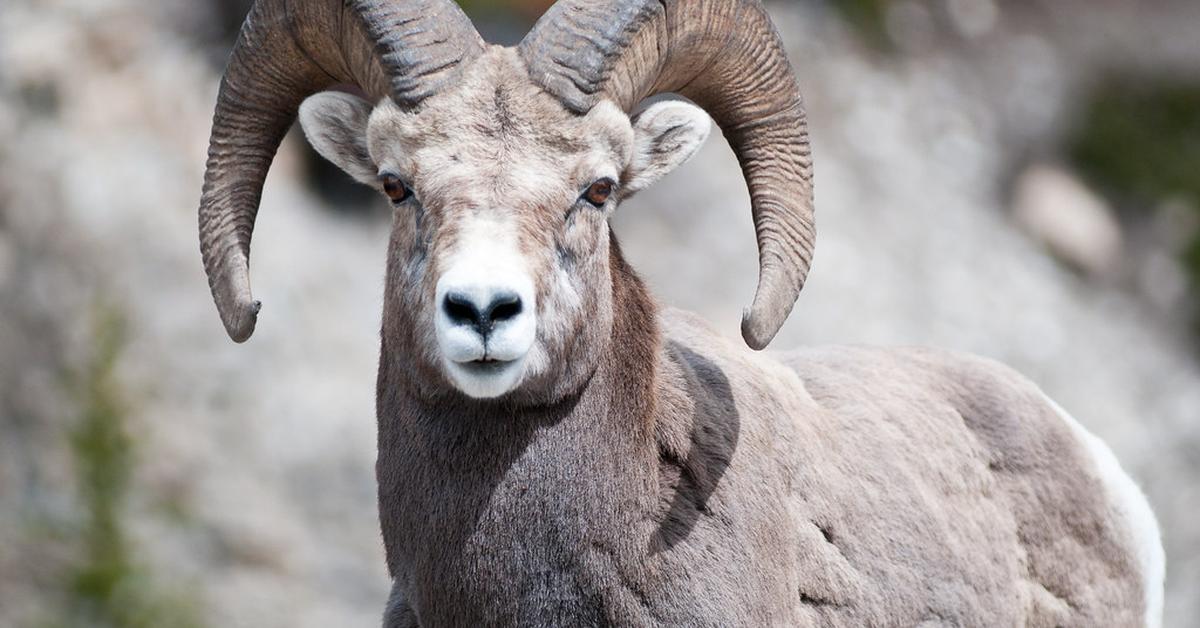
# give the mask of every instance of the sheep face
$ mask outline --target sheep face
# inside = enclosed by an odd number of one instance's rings
[[[528,80],[527,70],[513,51],[494,47],[465,72],[464,80],[410,111],[385,100],[376,106],[348,94],[328,92],[311,97],[302,105],[300,118],[306,134],[318,151],[359,181],[383,191],[394,207],[384,314],[384,350],[403,352],[420,391],[430,396],[456,391],[478,400],[509,396],[545,402],[575,391],[591,373],[606,344],[613,318],[609,217],[620,202],[692,156],[711,128],[705,112],[681,102],[658,103],[632,119],[606,99],[581,116],[571,112]]]

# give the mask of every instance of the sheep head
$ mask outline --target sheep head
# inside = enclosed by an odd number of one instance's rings
[[[384,337],[403,344],[424,387],[435,392],[442,383],[475,398],[495,398],[525,387],[557,398],[578,383],[603,347],[613,320],[608,217],[618,203],[689,158],[707,137],[711,113],[739,156],[749,186],[760,250],[760,286],[743,322],[743,335],[751,348],[762,349],[789,314],[807,273],[813,242],[810,173],[806,127],[800,95],[777,35],[758,1],[594,2],[564,0],[555,5],[516,49],[486,46],[450,0],[314,2],[259,0],[253,8],[232,56],[219,97],[200,213],[201,247],[217,307],[232,338],[242,342],[253,332],[258,306],[249,291],[248,258],[250,236],[263,179],[283,133],[297,114],[315,148],[356,179],[389,197],[395,212],[388,266]],[[627,113],[648,96],[677,91],[704,108],[678,102],[657,103],[631,118]],[[347,85],[360,95],[325,91]]]

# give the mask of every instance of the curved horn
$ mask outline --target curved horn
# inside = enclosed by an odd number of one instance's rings
[[[606,96],[628,111],[646,97],[666,91],[686,96],[708,111],[721,128],[739,160],[749,188],[759,249],[760,277],[754,301],[743,317],[742,334],[749,347],[761,350],[771,341],[790,313],[810,267],[815,237],[812,202],[811,162],[805,113],[800,91],[779,36],[759,0],[562,0],[551,7],[519,46],[533,80],[575,112],[584,113]]]
[[[257,0],[246,18],[224,74],[216,105],[199,215],[201,252],[212,293],[226,330],[235,341],[242,342],[252,334],[260,304],[252,298],[249,285],[248,260],[251,236],[265,177],[280,142],[296,116],[299,105],[306,97],[339,84],[355,85],[374,100],[388,96],[401,106],[414,106],[454,79],[463,67],[483,51],[483,41],[453,0]]]

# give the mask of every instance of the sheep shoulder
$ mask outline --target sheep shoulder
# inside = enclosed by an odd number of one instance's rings
[[[936,350],[835,347],[784,353],[753,353],[714,334],[693,316],[667,309],[662,315],[666,354],[662,389],[691,391],[692,405],[675,399],[689,394],[660,393],[658,432],[661,457],[673,460],[699,459],[701,468],[680,475],[704,480],[681,483],[705,509],[687,528],[711,547],[716,538],[756,538],[769,548],[754,557],[756,567],[792,593],[793,609],[779,611],[802,622],[838,625],[941,625],[1136,625],[1153,618],[1155,565],[1135,519],[1150,510],[1124,473],[1114,482],[1094,438],[1066,416],[1032,383],[1007,367],[982,358]],[[1122,481],[1136,493],[1132,505],[1120,488]]]

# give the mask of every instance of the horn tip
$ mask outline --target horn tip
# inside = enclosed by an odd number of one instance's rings
[[[249,339],[255,330],[258,314],[261,309],[261,301],[255,300],[250,302],[239,304],[224,321],[226,330],[230,338],[237,343],[242,343]]]
[[[779,326],[775,325],[764,324],[762,317],[755,316],[751,309],[746,309],[743,314],[741,329],[743,339],[750,348],[756,351],[761,351],[769,345],[779,330]]]

